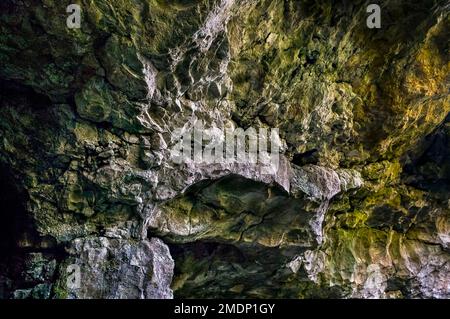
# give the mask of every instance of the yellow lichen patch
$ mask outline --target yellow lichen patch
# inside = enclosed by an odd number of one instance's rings
[[[448,58],[449,52],[440,52],[438,46],[439,40],[435,40],[441,33],[445,33],[444,28],[448,27],[448,23],[449,17],[443,19],[429,30],[424,43],[416,55],[412,70],[414,71],[407,74],[405,86],[411,94],[415,94],[420,93],[426,96],[432,96],[438,94],[447,93],[448,95],[450,70],[450,62]]]
[[[356,212],[346,213],[338,216],[339,226],[339,227],[346,228],[354,229],[363,226],[365,222],[367,219],[367,214],[363,212],[358,211],[354,211]]]
[[[174,277],[173,281],[171,286],[174,291],[176,291],[182,287],[183,287],[185,283],[189,278],[191,275],[191,273],[187,272],[186,272]]]
[[[90,142],[94,144],[98,143],[98,133],[96,127],[88,124],[86,123],[77,122],[74,131],[77,141],[82,142],[80,143],[86,142]]]
[[[383,184],[388,183],[396,182],[400,176],[401,172],[402,172],[402,168],[401,164],[397,161],[389,162],[391,161],[381,161],[383,162],[378,162],[370,164],[364,167],[362,172],[364,179],[369,181],[376,180],[378,184],[383,183]]]
[[[242,284],[238,284],[240,285],[236,285],[230,288],[229,291],[237,293],[241,293],[244,289],[246,287]]]

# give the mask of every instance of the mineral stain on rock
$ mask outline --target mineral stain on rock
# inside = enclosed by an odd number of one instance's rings
[[[82,11],[80,29],[66,27],[68,1],[1,0],[0,13],[0,298],[450,298],[450,195],[449,5],[445,0],[380,0],[382,29],[369,29],[366,24],[368,1],[259,0],[77,1]],[[280,166],[276,175],[263,174],[259,164],[201,163],[193,161],[176,164],[171,159],[171,148],[178,142],[173,132],[181,128],[188,130],[201,120],[207,127],[278,128],[281,137]],[[79,269],[79,275],[67,269]]]

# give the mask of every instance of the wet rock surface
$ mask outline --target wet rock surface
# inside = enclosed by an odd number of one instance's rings
[[[82,17],[80,29],[66,28],[68,1],[3,0],[0,4],[0,198],[0,298],[169,298],[174,297],[397,298],[450,298],[449,95],[449,8],[446,1],[381,0],[382,29],[367,29],[366,1],[209,0],[205,1],[79,1]],[[211,164],[191,160],[175,164],[170,152],[179,141],[181,132],[193,129],[201,121],[207,129],[244,128],[279,128],[280,166],[269,174],[261,164],[223,162]],[[80,267],[80,287],[68,285],[71,264]]]

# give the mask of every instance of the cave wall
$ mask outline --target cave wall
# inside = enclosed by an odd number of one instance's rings
[[[174,297],[397,298],[450,298],[449,119],[449,8],[446,1],[432,0],[411,1],[395,0],[378,1],[382,9],[382,29],[367,29],[367,1],[213,0],[135,0],[99,1],[5,0],[0,2],[0,155],[2,190],[0,214],[8,243],[2,250],[0,283],[4,298],[169,298]],[[175,128],[192,128],[199,121],[221,129],[229,127],[279,127],[281,141],[280,166],[276,174],[263,174],[261,166],[227,163],[204,164],[190,161],[176,165],[170,158],[170,149],[177,141]],[[66,27],[66,6],[74,1],[83,9],[80,30]],[[69,265],[80,266],[81,287],[68,285]],[[20,235],[29,234],[24,246]]]

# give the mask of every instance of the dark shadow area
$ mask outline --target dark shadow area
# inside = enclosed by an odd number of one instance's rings
[[[433,132],[424,138],[422,144],[419,148],[420,152],[413,154],[408,154],[408,158],[405,162],[403,169],[403,177],[406,183],[417,188],[434,193],[440,197],[448,197],[450,193],[450,115],[449,113],[443,123]]]
[[[7,100],[9,101],[17,99],[19,97],[23,98],[24,97],[29,97],[34,109],[39,109],[48,108],[52,104],[50,99],[46,95],[38,93],[30,87],[23,84],[12,81],[8,81],[0,78],[0,95],[3,100]]]
[[[17,187],[16,181],[11,171],[3,165],[0,165],[0,217],[2,222],[0,224],[0,299],[5,299],[13,297],[13,292],[18,289],[22,289],[31,288],[40,283],[43,274],[49,266],[48,261],[58,259],[63,255],[62,250],[57,247],[55,242],[52,238],[39,236],[33,220],[26,210],[25,204],[27,201],[26,194]]]
[[[309,164],[317,164],[319,160],[319,153],[317,149],[313,149],[302,153],[298,153],[294,154],[293,158],[292,163],[299,166],[303,166]]]
[[[199,241],[194,243],[180,244],[169,244],[171,254],[175,261],[174,279],[172,285],[176,299],[190,298],[296,298],[300,296],[304,298],[339,298],[342,294],[340,287],[320,288],[308,279],[308,275],[302,267],[295,275],[286,264],[289,260],[282,249],[265,247],[251,244],[238,246],[225,243]]]
[[[31,220],[27,215],[24,205],[26,202],[25,194],[18,189],[14,181],[13,176],[10,171],[0,164],[0,214],[2,221],[0,225],[0,251],[2,252],[0,255],[0,260],[6,256],[14,254],[20,248],[25,248],[33,245],[34,238],[38,238],[38,235],[34,228]]]

